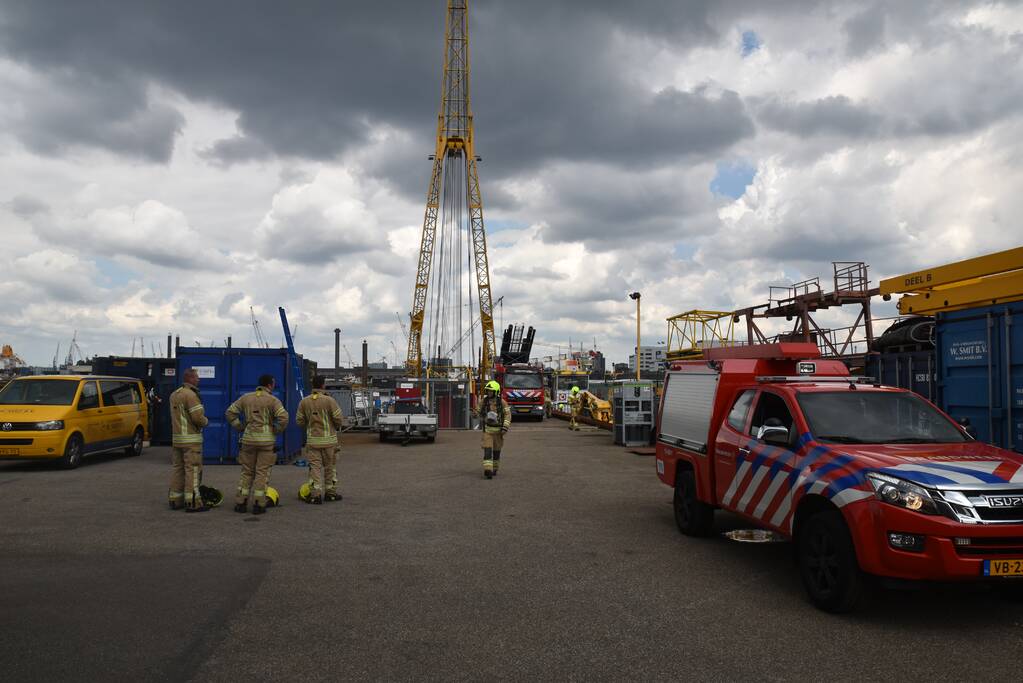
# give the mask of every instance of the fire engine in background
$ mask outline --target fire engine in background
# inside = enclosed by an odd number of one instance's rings
[[[675,361],[667,374],[657,431],[656,468],[660,480],[674,488],[674,517],[681,532],[699,537],[713,533],[715,509],[725,509],[793,541],[799,571],[810,600],[821,609],[838,613],[852,609],[862,589],[864,574],[895,579],[949,581],[987,580],[1018,598],[1023,591],[1023,456],[977,442],[962,427],[923,398],[909,391],[874,385],[850,376],[843,362],[820,359],[815,345],[799,343],[708,349],[702,361]]]
[[[545,413],[545,401],[542,369],[529,363],[535,333],[535,329],[531,326],[526,331],[522,325],[509,325],[503,332],[499,361],[495,366],[494,379],[502,386],[502,396],[508,403],[514,416],[543,420]]]
[[[508,403],[514,417],[531,417],[543,421],[545,399],[543,387],[543,376],[541,368],[522,363],[507,365],[499,365],[495,367],[495,380],[501,385],[503,397]]]

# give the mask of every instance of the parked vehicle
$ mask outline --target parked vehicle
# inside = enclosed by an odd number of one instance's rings
[[[53,376],[18,377],[0,390],[0,459],[57,459],[66,468],[77,467],[85,455],[121,449],[131,456],[141,455],[147,435],[148,407],[142,382],[133,378],[98,376]]]
[[[1023,586],[1023,456],[975,441],[964,428],[917,394],[852,378],[841,361],[821,360],[814,344],[782,344],[707,350],[703,361],[676,361],[668,372],[657,427],[656,468],[660,480],[674,488],[674,510],[677,527],[687,535],[704,536],[714,531],[714,510],[725,509],[793,541],[800,574],[811,601],[821,609],[836,612],[851,610],[863,588],[863,574],[906,580],[993,581],[1017,593]]]
[[[422,397],[419,389],[398,388],[396,392],[396,398],[387,411],[377,416],[377,427],[380,441],[384,442],[391,438],[401,437],[406,444],[413,438],[424,438],[429,442],[435,441],[438,428],[438,415],[428,413],[422,402]]]

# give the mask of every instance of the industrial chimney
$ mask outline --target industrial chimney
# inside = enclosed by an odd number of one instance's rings
[[[362,346],[362,382],[363,386],[369,386],[368,350],[368,342],[363,339]]]
[[[337,381],[340,379],[340,352],[341,348],[340,339],[340,328],[334,328],[335,340],[335,349],[334,380]]]

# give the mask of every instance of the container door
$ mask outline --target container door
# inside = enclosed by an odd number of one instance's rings
[[[206,416],[209,422],[203,433],[203,453],[204,463],[225,463],[232,462],[229,451],[230,436],[232,431],[226,421],[225,413],[229,404],[230,368],[225,349],[190,347],[179,347],[174,377],[179,385],[184,370],[190,367],[195,368],[199,376],[199,383],[198,387]],[[165,400],[159,407],[169,421],[169,400]]]
[[[278,450],[278,462],[301,450],[301,432],[294,423],[294,416],[299,401],[287,360],[287,352],[283,349],[232,349],[230,356],[232,365],[231,402],[245,394],[254,391],[258,385],[260,376],[268,374],[274,377],[275,381],[274,395],[281,401],[289,415],[289,425],[283,435],[278,435],[275,444]],[[235,432],[229,445],[229,452],[232,460],[236,460],[239,450],[238,436]]]
[[[1023,308],[1009,309],[1004,319],[1005,355],[1005,386],[1007,413],[1006,417],[1008,441],[1007,448],[1023,453]]]
[[[1004,400],[1005,396],[1002,361],[1004,357],[1004,315],[994,308],[986,308],[943,314],[939,314],[936,326],[937,350],[942,398],[941,406],[954,420],[968,419],[981,441],[1001,446],[1006,445]]]

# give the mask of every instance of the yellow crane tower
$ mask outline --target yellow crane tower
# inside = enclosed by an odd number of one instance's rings
[[[478,300],[481,335],[480,377],[487,376],[495,359],[495,338],[488,258],[481,197],[473,135],[473,118],[470,105],[470,64],[468,18],[468,0],[447,0],[442,88],[433,166],[428,190],[409,331],[406,367],[411,376],[420,376],[424,369],[423,346],[424,325],[428,304],[434,317],[461,320],[461,304],[448,302],[438,293],[428,296],[431,282],[431,270],[437,238],[438,218],[444,199],[444,210],[453,214],[458,222],[467,217],[471,256],[475,274],[475,289]],[[453,276],[442,277],[446,269],[451,272],[443,257],[434,287],[454,288]],[[437,346],[443,340],[445,349],[454,340],[438,335]],[[460,258],[461,254],[451,250],[451,254]],[[470,330],[476,321],[469,319]],[[472,293],[470,288],[470,311]]]

